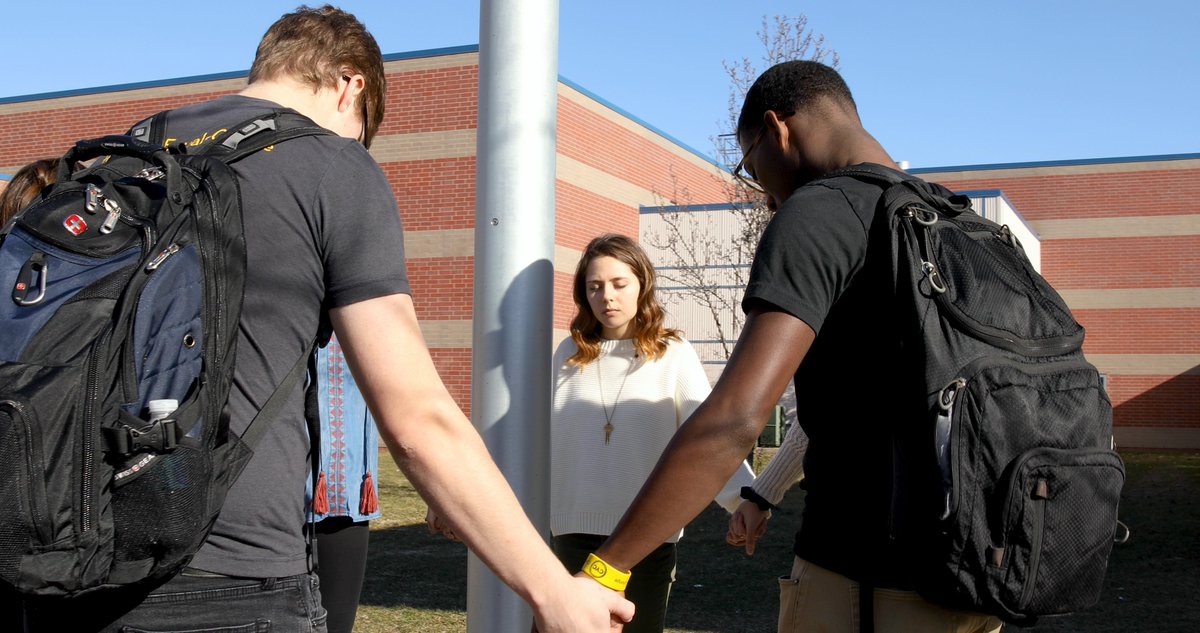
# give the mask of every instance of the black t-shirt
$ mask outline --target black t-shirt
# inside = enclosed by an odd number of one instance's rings
[[[885,285],[890,273],[886,219],[875,225],[882,187],[845,176],[819,180],[797,190],[773,216],[758,247],[743,302],[744,309],[764,301],[802,320],[818,335],[794,377],[798,420],[810,439],[805,458],[806,499],[802,525],[796,539],[795,554],[813,563],[859,581],[869,576],[883,586],[904,586],[903,578],[894,578],[894,553],[888,550],[888,520],[891,492],[891,445],[880,424],[899,414],[894,395],[894,367],[898,350]]]
[[[394,197],[384,173],[360,143],[333,135],[297,138],[256,153],[232,165],[241,185],[248,269],[236,351],[236,365],[229,403],[232,429],[241,433],[316,336],[325,310],[383,296],[410,292],[404,260],[402,226]],[[303,388],[298,387],[255,451],[255,455],[229,493],[211,536],[192,561],[193,567],[222,574],[247,577],[278,577],[304,573],[307,569],[303,532],[309,443],[304,417]],[[279,105],[243,96],[229,96],[172,111],[167,117],[167,139],[195,146],[223,138],[227,129]]]

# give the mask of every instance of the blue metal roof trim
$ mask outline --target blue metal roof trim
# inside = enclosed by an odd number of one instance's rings
[[[677,205],[651,206],[639,206],[639,214],[662,213],[681,213],[694,212],[717,211],[728,211],[740,208],[740,205],[736,205],[731,203],[717,203],[713,204]]]
[[[918,168],[911,168],[906,171],[913,174],[936,173],[1014,169],[1025,169],[1030,168],[1131,163],[1138,162],[1151,162],[1200,159],[1200,153],[1154,155],[1123,157],[1046,161],[1014,163],[982,164],[957,166]]]
[[[1024,220],[1017,208],[1001,189],[993,189],[991,190],[957,191],[954,193],[971,197],[997,197],[1001,199],[1019,216]]]
[[[716,162],[712,157],[704,154],[618,106],[565,77],[560,74],[558,78],[560,82],[580,92],[624,117],[642,126],[652,132],[668,140],[725,172],[730,172],[729,168]]]
[[[248,70],[230,72],[142,82],[95,87],[0,98],[0,105],[59,98],[135,90],[140,89],[153,88],[238,78],[248,76]]]
[[[0,105],[60,98],[180,85],[248,77],[249,70],[227,72],[105,86],[85,88],[0,98]],[[384,62],[445,56],[465,53],[478,52],[478,45],[461,46],[431,49],[383,55]]]
[[[383,56],[383,62],[388,62],[412,59],[436,57],[478,52],[479,48],[478,44],[430,49],[399,53],[388,54]]]

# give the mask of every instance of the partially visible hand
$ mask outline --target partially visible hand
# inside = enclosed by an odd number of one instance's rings
[[[765,511],[759,509],[755,503],[747,500],[742,502],[736,510],[730,517],[726,539],[728,544],[738,547],[744,546],[746,554],[752,556],[755,550],[756,542],[765,534],[771,514],[769,510]]]
[[[608,633],[622,630],[624,625],[632,619],[634,614],[634,605],[619,593],[606,588],[581,572],[564,587],[564,593],[541,608],[534,607],[534,633],[571,633],[575,632]]]
[[[430,535],[442,534],[451,541],[461,543],[461,541],[457,536],[449,524],[443,521],[439,515],[430,506],[427,511],[426,522]]]

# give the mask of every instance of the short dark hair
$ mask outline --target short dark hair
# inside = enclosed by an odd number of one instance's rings
[[[796,60],[776,64],[760,75],[747,92],[737,124],[736,132],[739,136],[761,124],[763,115],[768,111],[783,113],[809,110],[823,97],[828,97],[856,111],[856,106],[848,86],[838,72],[830,67],[815,61]]]
[[[364,144],[369,146],[384,118],[386,86],[382,56],[376,40],[355,16],[327,4],[319,8],[301,6],[294,12],[283,16],[270,27],[259,44],[249,75],[249,82],[290,78],[311,87],[314,91],[333,86],[348,72],[363,75],[365,86],[359,96],[366,126]]]

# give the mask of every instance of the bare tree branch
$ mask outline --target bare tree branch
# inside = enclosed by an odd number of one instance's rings
[[[660,278],[677,288],[677,293],[710,315],[723,353],[726,360],[743,324],[740,300],[758,242],[771,216],[759,194],[735,179],[722,180],[725,198],[738,225],[729,243],[719,239],[707,222],[696,213],[660,211],[661,230],[647,231],[646,242],[665,253],[667,261],[660,262]],[[840,60],[836,52],[828,47],[824,36],[809,29],[807,16],[764,16],[758,38],[763,47],[760,61],[763,69],[784,61],[808,58],[837,68]],[[747,92],[760,73],[759,67],[747,56],[739,60],[722,62],[730,82],[726,119],[717,124],[718,134],[713,140],[719,160],[731,169],[741,158],[734,134],[738,117]],[[653,192],[661,206],[674,206],[685,212],[693,203],[690,192],[680,184],[673,170],[670,174],[671,192]]]

